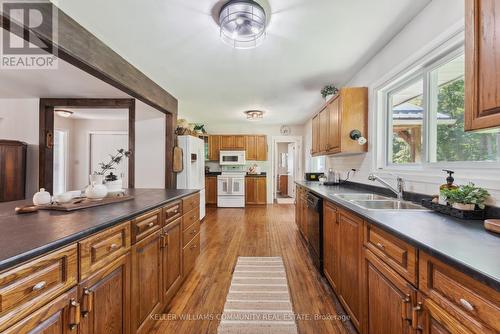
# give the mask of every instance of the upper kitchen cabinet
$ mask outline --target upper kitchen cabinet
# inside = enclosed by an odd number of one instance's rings
[[[312,146],[311,153],[313,156],[322,155],[327,155],[343,153],[347,154],[367,152],[367,144],[360,145],[357,141],[351,138],[351,131],[358,130],[366,139],[368,128],[368,91],[366,87],[358,88],[342,88],[338,94],[324,106],[320,113],[313,117],[312,122]]]
[[[267,161],[267,135],[210,135],[208,141],[208,160],[213,161],[219,161],[219,154],[220,150],[244,150],[246,153],[246,160],[255,161]]]
[[[222,135],[220,141],[220,149],[223,150],[243,150],[245,147],[245,137],[241,135]]]
[[[221,136],[210,135],[208,138],[208,160],[213,161],[219,161],[220,143]]]
[[[466,23],[465,46],[465,130],[469,131],[496,127],[500,127],[500,3],[496,0],[466,0],[465,19]]]

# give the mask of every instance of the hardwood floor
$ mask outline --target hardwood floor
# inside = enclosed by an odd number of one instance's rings
[[[222,314],[234,267],[238,256],[282,256],[286,267],[294,311],[301,318],[297,320],[300,333],[349,333],[348,327],[340,320],[332,319],[337,315],[335,299],[330,288],[314,267],[307,253],[305,245],[296,228],[293,205],[270,205],[264,206],[247,207],[243,209],[227,209],[207,208],[207,214],[201,229],[201,253],[194,268],[175,297],[155,325],[153,333],[216,333],[219,321],[217,317]],[[315,319],[316,314],[330,319]]]

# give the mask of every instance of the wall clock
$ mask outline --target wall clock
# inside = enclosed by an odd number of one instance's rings
[[[283,125],[282,127],[281,125],[280,132],[281,134],[287,136],[285,135],[290,135],[291,131],[290,127]]]

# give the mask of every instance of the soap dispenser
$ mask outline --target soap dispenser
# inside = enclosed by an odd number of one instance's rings
[[[446,205],[448,204],[446,198],[441,195],[441,191],[444,189],[455,189],[459,187],[454,184],[454,180],[453,175],[455,172],[451,170],[442,170],[448,174],[448,176],[446,179],[446,183],[441,185],[440,188],[439,204]]]

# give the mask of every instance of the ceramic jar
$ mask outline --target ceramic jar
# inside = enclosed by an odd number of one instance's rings
[[[93,174],[95,175],[90,175],[89,178],[90,183],[85,190],[85,194],[87,198],[92,199],[100,199],[105,198],[108,192],[106,186],[103,184],[104,178],[102,175],[97,175]]]
[[[39,192],[35,193],[33,197],[33,204],[36,205],[46,205],[51,203],[51,196],[49,192],[45,191],[44,187],[43,189],[42,187]]]

